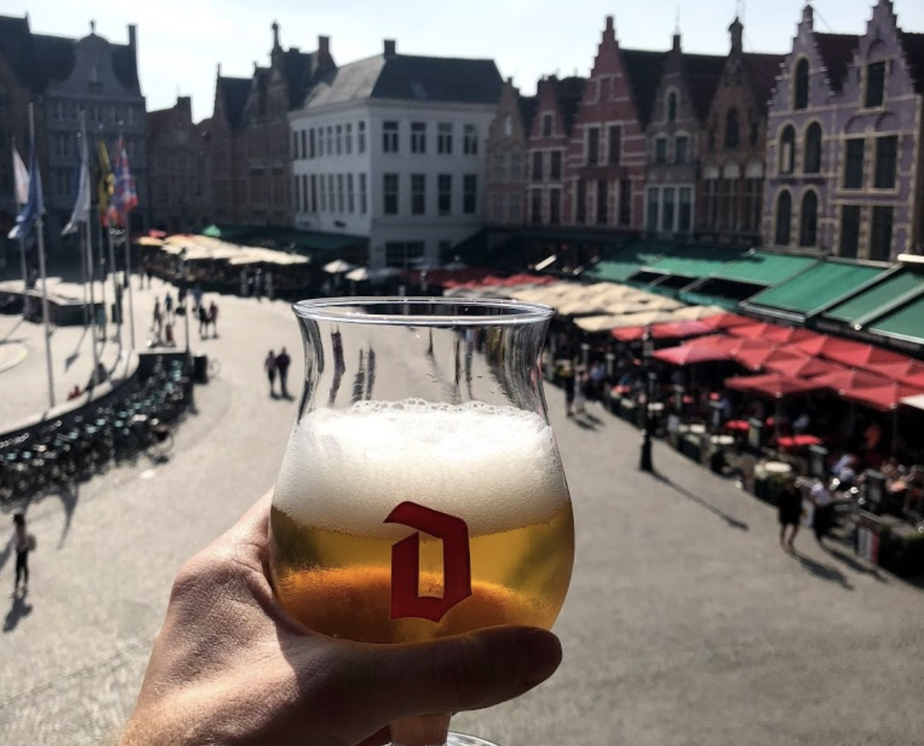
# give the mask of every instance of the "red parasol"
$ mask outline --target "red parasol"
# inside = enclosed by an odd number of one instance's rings
[[[907,363],[910,359],[905,356],[882,349],[869,344],[822,335],[818,335],[813,339],[801,340],[794,345],[798,350],[812,356],[818,356],[841,363],[849,367],[875,370],[875,366]]]
[[[654,352],[652,356],[657,359],[678,366],[684,366],[699,363],[726,360],[730,357],[727,352],[708,346],[682,346],[664,349]]]
[[[820,336],[810,330],[802,328],[788,327],[770,323],[758,323],[732,327],[727,331],[730,335],[747,338],[765,340],[779,345],[796,343],[802,341],[808,341]]]
[[[904,399],[921,394],[922,390],[918,388],[893,382],[883,386],[859,388],[843,391],[841,396],[848,400],[879,411],[888,411],[896,409]]]
[[[774,356],[764,361],[763,367],[771,371],[780,373],[793,378],[809,378],[843,370],[839,365],[816,358],[808,357],[785,351],[785,355]]]
[[[793,378],[777,373],[771,373],[766,375],[737,377],[725,380],[725,387],[735,390],[751,392],[769,397],[774,399],[778,399],[793,395],[807,393],[822,388],[811,381]]]
[[[697,320],[684,320],[652,325],[651,329],[652,339],[683,339],[700,335],[710,334],[713,330],[701,321]],[[615,339],[625,342],[637,341],[643,338],[646,330],[646,326],[636,326],[613,329],[612,334]]]
[[[742,325],[750,325],[754,323],[753,319],[735,314],[731,313],[722,313],[699,320],[708,326],[714,331],[718,331],[731,328]]]
[[[832,389],[840,393],[850,390],[855,390],[863,388],[876,388],[887,386],[890,382],[886,379],[871,372],[848,369],[844,368],[814,377],[813,382],[825,388]]]

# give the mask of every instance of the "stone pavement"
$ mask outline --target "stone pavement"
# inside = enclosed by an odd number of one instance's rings
[[[900,746],[924,743],[920,690],[921,615],[924,600],[918,590],[867,568],[842,547],[825,553],[805,533],[796,540],[802,554],[794,558],[779,551],[774,511],[658,443],[653,454],[662,479],[637,472],[638,432],[600,410],[580,422],[565,419],[561,391],[549,388],[549,406],[573,495],[578,539],[575,576],[557,629],[566,651],[563,666],[551,681],[518,701],[487,711],[457,715],[457,727],[509,745],[618,744],[645,746],[838,745],[871,743]],[[296,360],[291,379],[301,378],[300,344],[295,323],[286,304],[222,298],[219,338],[192,345],[222,360],[221,377],[196,390],[197,411],[179,428],[172,461],[113,470],[70,493],[45,498],[28,511],[40,548],[32,558],[33,582],[26,604],[10,604],[0,639],[0,744],[12,746],[99,744],[113,737],[132,705],[175,573],[184,560],[233,523],[275,477],[296,409],[293,403],[268,398],[261,366],[268,347],[288,346]],[[0,587],[12,587],[10,548],[0,552]],[[139,317],[148,320],[154,293],[164,292],[155,280],[155,289],[135,299]]]

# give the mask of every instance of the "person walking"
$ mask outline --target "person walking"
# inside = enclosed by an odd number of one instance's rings
[[[151,287],[152,277],[153,273],[150,265],[145,266],[145,273],[147,280],[147,286],[149,290]]]
[[[199,330],[200,338],[205,338],[208,333],[208,328],[210,319],[209,316],[209,311],[201,303],[197,305],[198,310]]]
[[[164,308],[165,314],[168,319],[173,317],[173,313],[174,309],[173,300],[172,294],[168,291],[165,296],[164,301]]]
[[[811,495],[814,506],[812,526],[817,542],[821,545],[831,528],[833,521],[833,496],[827,486],[820,480],[812,487]]]
[[[219,310],[217,304],[213,298],[209,306],[209,321],[212,326],[213,330],[213,338],[217,338],[217,322]]]
[[[575,366],[570,362],[566,362],[560,374],[560,378],[565,395],[566,413],[569,418],[573,416],[574,412],[573,410],[575,398],[575,383],[576,373]]]
[[[284,398],[289,398],[287,383],[288,370],[291,363],[291,359],[284,346],[274,360],[277,368],[280,382],[281,396]]]
[[[159,338],[162,329],[163,317],[161,307],[160,300],[157,296],[155,299],[155,304],[153,312],[153,318],[151,330],[156,332]]]
[[[198,311],[202,304],[203,291],[200,283],[193,289],[192,294],[194,302],[195,307]]]
[[[14,593],[18,593],[21,584],[23,592],[27,590],[29,579],[28,554],[36,549],[36,541],[34,535],[27,532],[25,517],[23,513],[18,513],[13,516],[14,528],[14,535],[13,540],[16,557],[15,564],[15,576]]]
[[[275,389],[275,383],[277,371],[277,367],[276,358],[272,350],[270,350],[264,362],[264,368],[268,378],[270,387],[270,394],[272,398],[276,398]]]
[[[802,493],[794,478],[790,477],[778,499],[778,519],[780,526],[780,547],[794,552],[794,540],[799,530],[802,512]],[[786,538],[787,528],[792,528],[788,540]]]

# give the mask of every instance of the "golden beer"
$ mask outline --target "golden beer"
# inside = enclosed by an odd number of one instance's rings
[[[574,549],[574,528],[569,495],[550,428],[537,413],[473,403],[458,406],[408,401],[395,403],[361,402],[346,410],[317,410],[302,417],[293,433],[277,485],[271,517],[271,575],[275,592],[287,610],[312,630],[356,641],[387,643],[422,641],[505,623],[550,628],[563,605],[571,575]],[[419,597],[444,598],[450,565],[461,560],[446,555],[448,542],[414,526],[388,520],[397,506],[408,503],[435,512],[465,527],[470,593],[433,619],[394,614],[396,546],[413,538],[415,590]]]

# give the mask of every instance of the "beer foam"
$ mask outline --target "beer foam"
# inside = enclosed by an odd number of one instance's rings
[[[408,534],[408,529],[383,522],[397,505],[407,500],[466,520],[471,537],[549,521],[568,501],[568,492],[551,429],[537,413],[473,402],[460,405],[436,404],[415,400],[395,402],[360,402],[345,410],[318,409],[304,416],[293,431],[277,483],[273,505],[303,525],[369,538],[389,538]]]

